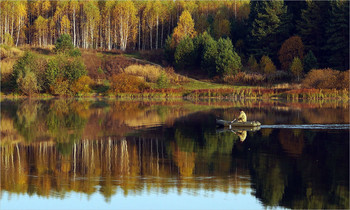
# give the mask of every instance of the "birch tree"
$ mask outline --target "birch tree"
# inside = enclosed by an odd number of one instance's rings
[[[27,8],[25,4],[25,2],[19,1],[21,2],[17,2],[17,10],[16,8],[17,14],[17,26],[16,24],[17,29],[17,33],[16,46],[18,46],[18,44],[20,36],[21,30],[23,27],[25,23],[25,19],[27,15]]]
[[[105,17],[106,15],[106,20],[107,22],[105,27],[106,27],[105,34],[107,45],[108,50],[111,50],[112,48],[112,39],[111,35],[112,19],[111,21],[113,8],[115,5],[115,1],[107,1],[105,5],[104,12]]]
[[[157,24],[157,13],[154,2],[153,0],[148,0],[147,3],[144,13],[144,17],[145,25],[148,27],[149,33],[150,48],[152,51],[153,47],[153,29],[156,24]]]
[[[39,16],[35,21],[34,23],[36,31],[36,35],[38,39],[38,43],[40,47],[45,43],[43,43],[46,36],[47,36],[48,26],[48,20],[44,18],[41,16]]]
[[[127,45],[128,41],[133,40],[136,38],[137,30],[137,26],[138,20],[136,15],[137,13],[136,9],[133,2],[129,0],[125,1],[121,1],[117,3],[114,12],[116,15],[116,20],[118,24],[119,35],[120,41],[120,49],[124,51],[126,50]]]
[[[74,0],[71,0],[70,3],[70,9],[72,13],[72,19],[73,35],[73,43],[76,48],[77,45],[77,25],[76,27],[77,22],[76,19],[79,8],[79,4],[78,1]]]
[[[97,32],[98,25],[100,18],[100,14],[98,6],[96,1],[87,1],[89,2],[84,2],[84,11],[85,15],[84,20],[85,18],[84,26],[85,24],[84,30],[84,34],[85,48],[89,47],[93,48],[94,40],[95,36]]]

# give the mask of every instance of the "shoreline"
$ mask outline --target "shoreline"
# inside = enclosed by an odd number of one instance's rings
[[[3,99],[59,99],[84,98],[97,99],[101,98],[120,99],[169,99],[192,100],[231,100],[235,101],[246,100],[279,100],[292,102],[295,101],[326,101],[330,100],[343,101],[349,101],[349,90],[310,89],[290,90],[266,89],[260,88],[240,89],[238,90],[225,88],[227,89],[208,89],[186,90],[170,89],[152,92],[134,93],[101,94],[93,93],[85,95],[76,96],[70,95],[60,96],[56,96],[43,93],[36,94],[32,96],[20,95],[13,93],[1,93],[0,98]],[[259,92],[255,91],[259,89]]]

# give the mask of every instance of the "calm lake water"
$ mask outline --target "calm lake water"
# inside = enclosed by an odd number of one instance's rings
[[[1,174],[0,209],[251,209],[274,208],[349,209],[349,103],[285,103],[281,102],[183,101],[126,101],[85,99],[81,100],[1,100],[1,129],[0,154]],[[240,107],[244,109],[249,120],[259,120],[262,124],[260,129],[253,131],[218,129],[215,124],[215,118],[231,120],[238,115]]]

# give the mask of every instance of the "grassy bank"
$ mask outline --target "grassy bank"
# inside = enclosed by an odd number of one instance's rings
[[[177,73],[170,67],[164,68],[159,65],[144,59],[145,57],[138,54],[126,54],[116,51],[110,52],[83,50],[81,54],[81,58],[87,70],[87,76],[92,79],[89,84],[84,83],[80,84],[78,80],[74,85],[79,89],[75,92],[66,92],[67,94],[58,95],[46,92],[36,93],[30,97],[48,98],[57,97],[101,97],[134,98],[182,98],[198,100],[199,99],[232,99],[236,100],[247,99],[282,99],[290,101],[301,100],[349,100],[349,89],[302,88],[299,86],[287,84],[282,86],[278,85],[269,87],[238,85],[234,83],[215,82],[210,79],[197,80]],[[1,69],[1,98],[23,98],[27,96],[17,90],[9,88],[10,81],[13,71],[13,67],[18,59],[24,54],[24,50],[29,51],[39,58],[43,69],[48,62],[56,56],[52,49],[31,48],[27,49],[9,48],[3,48],[0,61]],[[88,88],[78,88],[88,86]]]

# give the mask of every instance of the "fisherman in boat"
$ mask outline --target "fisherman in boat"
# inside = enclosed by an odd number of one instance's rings
[[[246,122],[247,121],[247,117],[245,113],[241,108],[240,110],[240,114],[237,119],[235,119],[230,123],[237,122]]]

